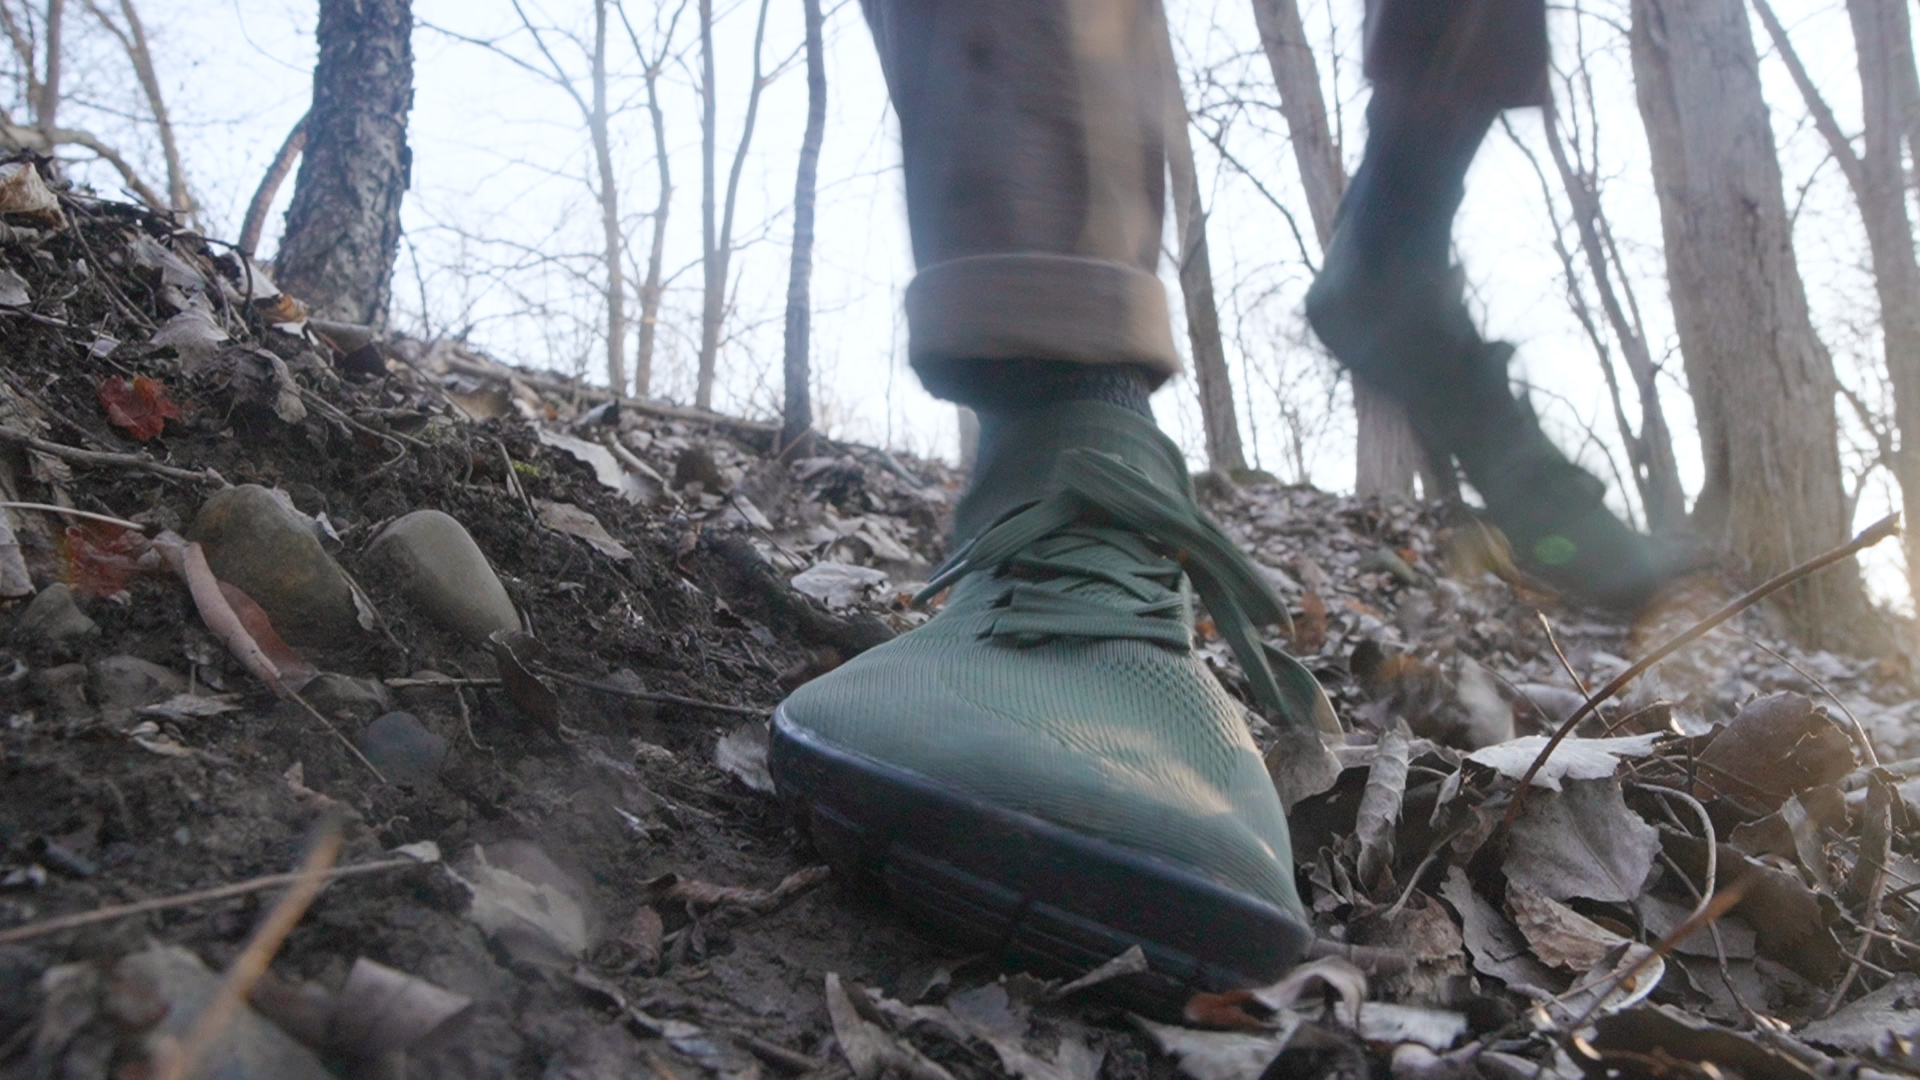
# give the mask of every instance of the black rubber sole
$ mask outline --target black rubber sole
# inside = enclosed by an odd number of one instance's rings
[[[1116,1003],[1159,1017],[1177,1018],[1192,993],[1269,984],[1299,961],[1310,939],[1309,929],[1282,909],[1167,862],[1022,814],[979,803],[916,774],[849,752],[797,726],[779,709],[773,719],[770,768],[780,793],[803,807],[816,845],[837,873],[859,884],[876,884],[914,921],[936,938],[998,957],[1008,967],[1047,977],[1077,977],[1137,944],[1148,959],[1149,972],[1116,980],[1102,988]]]

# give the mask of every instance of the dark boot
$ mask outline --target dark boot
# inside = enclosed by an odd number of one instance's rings
[[[1319,337],[1355,377],[1401,401],[1415,430],[1437,461],[1455,460],[1486,503],[1488,518],[1505,532],[1522,567],[1567,593],[1603,606],[1634,611],[1650,599],[1665,575],[1646,537],[1629,529],[1603,505],[1604,483],[1569,460],[1542,431],[1533,412],[1513,396],[1507,370],[1513,347],[1482,338],[1463,302],[1460,274],[1450,261],[1451,224],[1464,194],[1464,175],[1494,116],[1492,109],[1435,109],[1383,85],[1369,108],[1370,132],[1366,156],[1346,196],[1325,264],[1308,293],[1307,314]]]

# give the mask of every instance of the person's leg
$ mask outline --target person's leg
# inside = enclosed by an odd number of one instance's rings
[[[1256,568],[1195,507],[1182,453],[1153,424],[1146,396],[1177,369],[1163,287],[1157,278],[1163,197],[1164,22],[1156,0],[866,0],[900,122],[917,276],[907,294],[912,363],[930,390],[980,413],[981,439],[973,485],[956,510],[953,557],[930,585],[948,596],[934,620],[802,687],[777,710],[770,765],[782,793],[806,806],[816,842],[840,871],[876,880],[921,923],[1020,965],[1058,973],[1084,969],[1140,944],[1152,970],[1128,984],[1138,1005],[1174,1014],[1190,992],[1274,978],[1301,955],[1308,928],[1294,885],[1285,813],[1236,703],[1192,650],[1194,593],[1235,648],[1259,701],[1324,754],[1311,726],[1332,713],[1304,668],[1267,658],[1255,628],[1287,617]]]
[[[1566,459],[1541,430],[1532,410],[1509,389],[1510,345],[1483,339],[1463,303],[1459,270],[1450,263],[1451,231],[1471,162],[1499,109],[1544,102],[1545,30],[1543,0],[1482,0],[1459,4],[1420,0],[1375,0],[1370,11],[1368,74],[1375,80],[1366,151],[1348,191],[1325,266],[1308,294],[1308,317],[1328,348],[1354,375],[1402,402],[1417,433],[1438,461],[1455,460],[1487,504],[1488,516],[1507,533],[1523,566],[1584,599],[1631,609],[1645,603],[1660,581],[1646,544],[1603,507],[1604,484]]]

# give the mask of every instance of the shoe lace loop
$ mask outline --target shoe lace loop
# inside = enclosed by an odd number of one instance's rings
[[[1326,700],[1309,671],[1262,641],[1257,628],[1276,624],[1290,631],[1292,620],[1258,569],[1195,504],[1188,492],[1171,490],[1112,454],[1072,448],[1058,458],[1052,494],[1012,513],[968,542],[937,572],[915,600],[924,601],[970,573],[995,570],[1012,584],[996,602],[991,636],[1025,644],[1058,637],[1143,639],[1176,648],[1190,648],[1190,599],[1182,580],[1190,581],[1246,675],[1257,702],[1297,722],[1325,724],[1318,703]]]

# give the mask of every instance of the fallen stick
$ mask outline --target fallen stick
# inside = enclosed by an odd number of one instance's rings
[[[177,1053],[168,1054],[158,1074],[158,1080],[183,1080],[196,1074],[209,1052],[224,1036],[282,944],[316,898],[342,846],[342,829],[338,816],[328,820],[307,855],[292,884],[230,966],[216,994],[194,1022]]]
[[[0,426],[0,440],[41,452],[78,464],[100,467],[138,469],[171,479],[210,484],[221,487],[229,486],[228,482],[213,470],[188,470],[162,464],[143,455],[86,450],[40,439],[10,427]]]
[[[279,697],[287,697],[290,692],[277,665],[268,657],[245,627],[222,592],[199,543],[187,541],[168,530],[154,539],[153,546],[188,587],[198,613],[206,627],[250,673],[265,683]]]
[[[1891,514],[1870,526],[1847,543],[1785,571],[1724,606],[1686,630],[1670,639],[1630,666],[1592,695],[1560,725],[1521,777],[1512,801],[1501,822],[1501,829],[1511,828],[1524,804],[1531,781],[1556,749],[1576,728],[1579,723],[1646,670],[1758,602],[1828,566],[1851,556],[1898,533],[1900,515]]]
[[[287,683],[277,665],[265,653],[229,603],[209,565],[199,543],[186,541],[170,531],[165,531],[151,543],[187,585],[205,626],[251,674],[263,681],[278,697],[295,701],[321,724],[383,784],[389,782],[375,764],[324,715]]]
[[[542,665],[534,664],[534,668],[540,673],[577,687],[617,696],[656,703],[681,705],[687,707],[759,718],[764,717],[769,713],[769,709],[714,702],[669,693],[631,689],[600,682],[564,672]],[[469,680],[469,685],[481,685],[480,680]]]
[[[146,527],[132,521],[103,514],[43,503],[16,501],[0,501],[0,508],[30,510],[65,515],[112,525],[138,533],[144,533]]]
[[[293,884],[301,875],[297,872],[284,872],[171,896],[98,908],[89,911],[54,917],[43,921],[0,931],[0,945],[9,945],[59,932],[116,920],[127,917],[225,899]],[[418,859],[402,857],[331,869],[324,876],[325,882],[387,870],[428,865]]]

